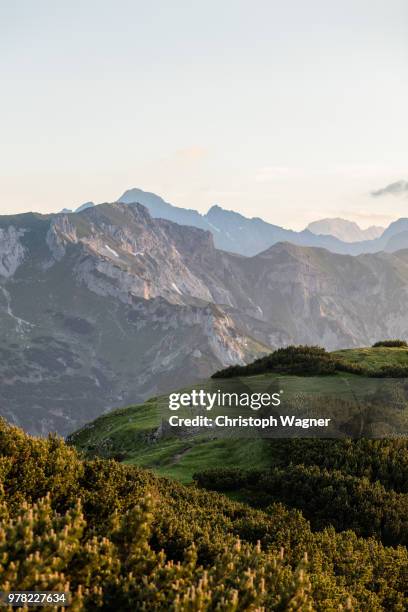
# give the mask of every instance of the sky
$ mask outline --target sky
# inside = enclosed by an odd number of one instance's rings
[[[369,194],[395,181],[408,180],[408,2],[404,0],[198,0],[60,0],[0,0],[0,68],[2,91],[0,98],[0,214],[13,214],[27,211],[52,212],[76,207],[86,201],[115,201],[127,188],[136,187],[155,192],[174,204],[204,212],[215,203],[250,217],[259,216],[273,223],[297,229],[318,218],[339,216],[356,221],[363,227],[385,224],[408,213],[408,193],[375,197]]]

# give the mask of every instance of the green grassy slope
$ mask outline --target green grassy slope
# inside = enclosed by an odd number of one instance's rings
[[[252,439],[213,439],[201,436],[189,436],[181,437],[156,435],[161,421],[160,412],[157,408],[158,400],[152,399],[143,404],[116,410],[99,418],[70,436],[69,442],[89,456],[113,457],[125,463],[151,468],[159,474],[173,477],[182,482],[189,482],[195,472],[210,468],[225,467],[250,468],[262,469],[271,466],[274,462],[268,441],[262,438]],[[276,387],[290,390],[291,394],[328,395],[347,400],[352,400],[373,388],[374,379],[341,372],[331,376],[313,376],[309,377],[267,374],[251,377],[247,377],[246,381],[256,381],[258,388],[273,381]],[[337,351],[334,355],[355,363],[374,369],[384,365],[408,365],[408,349],[379,347]]]
[[[347,349],[337,351],[332,353],[333,356],[345,359],[349,362],[357,364],[372,370],[376,370],[384,366],[394,365],[407,366],[408,364],[408,347],[400,347],[396,348],[392,347],[370,347],[368,348]]]
[[[131,464],[153,469],[157,474],[173,477],[182,482],[189,482],[197,470],[224,465],[230,465],[243,468],[254,467],[261,469],[270,466],[267,444],[265,440],[247,440],[213,439],[193,437],[180,438],[176,437],[167,437],[156,440],[153,436],[160,424],[154,404],[147,402],[146,404],[120,409],[100,418],[71,436],[69,440],[77,449],[83,451],[88,457],[97,456],[116,459]]]

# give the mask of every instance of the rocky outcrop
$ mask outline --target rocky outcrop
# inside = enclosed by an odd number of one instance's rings
[[[75,225],[71,223],[69,216],[65,214],[60,214],[51,221],[49,229],[46,236],[46,242],[53,258],[57,261],[61,260],[64,256],[66,252],[66,245],[78,242],[77,241],[77,234]]]
[[[0,276],[7,278],[12,277],[23,261],[25,254],[25,249],[21,242],[21,238],[24,234],[24,230],[16,229],[12,224],[5,229],[0,228]]]

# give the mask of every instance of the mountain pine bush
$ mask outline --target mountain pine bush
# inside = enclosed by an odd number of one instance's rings
[[[101,459],[85,460],[58,438],[36,439],[0,421],[0,590],[69,590],[72,594],[71,612],[88,610],[229,611],[306,611],[357,610],[371,611],[408,609],[408,556],[406,547],[387,548],[373,538],[361,538],[351,531],[338,533],[331,527],[313,534],[308,521],[298,512],[275,502],[262,511],[211,492],[158,477],[146,470]]]
[[[372,369],[332,354],[321,347],[304,345],[295,346],[291,345],[277,350],[246,365],[233,365],[215,372],[212,376],[213,379],[222,378],[231,378],[245,376],[251,376],[270,373],[287,374],[298,376],[319,376],[334,375],[339,372],[346,372],[352,374],[377,378],[408,378],[408,367],[398,364],[385,365]],[[404,347],[408,346],[405,341],[397,340],[389,340],[376,343],[372,347]]]
[[[394,347],[398,348],[405,347],[403,348],[408,347],[408,345],[406,341],[398,339],[392,339],[388,340],[384,340],[380,341],[377,342],[372,345],[374,348],[381,347]]]
[[[377,536],[384,544],[408,546],[408,494],[388,490],[379,482],[370,482],[368,478],[351,476],[340,471],[323,469],[315,465],[305,466],[301,464],[267,470],[236,470],[229,468],[208,470],[195,474],[194,478],[199,485],[211,490],[220,491],[243,489],[242,496],[251,505],[263,508],[276,501],[281,501],[289,506],[300,509],[311,522],[313,529],[319,529],[332,525],[337,530],[353,529],[357,534],[364,536]]]

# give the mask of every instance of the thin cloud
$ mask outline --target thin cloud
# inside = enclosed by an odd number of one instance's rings
[[[385,187],[375,191],[372,191],[371,194],[374,197],[380,197],[389,195],[398,196],[408,195],[408,181],[402,180],[390,184]]]

